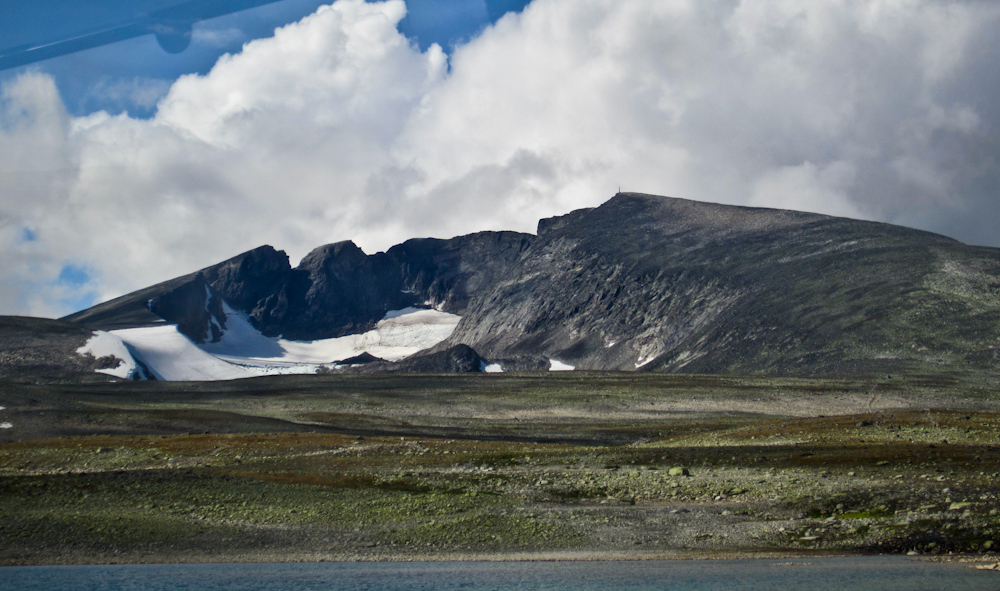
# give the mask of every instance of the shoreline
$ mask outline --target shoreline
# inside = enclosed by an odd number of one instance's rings
[[[431,554],[417,555],[369,556],[332,555],[320,556],[306,552],[295,556],[261,556],[254,559],[236,556],[227,559],[217,556],[202,560],[178,556],[161,557],[154,560],[115,560],[86,562],[34,562],[0,565],[1,568],[67,566],[125,566],[148,565],[299,564],[456,563],[615,562],[680,562],[703,561],[755,561],[794,560],[798,561],[859,558],[893,558],[927,562],[963,564],[973,567],[984,565],[997,565],[996,570],[1000,574],[1000,554],[911,555],[903,554],[872,554],[826,551],[802,552],[769,551],[763,552],[739,551],[707,553],[703,552],[675,552],[642,554],[589,552],[520,553],[456,555]],[[809,564],[798,562],[790,564]]]
[[[346,563],[414,563],[547,562],[612,562],[657,561],[800,559],[817,558],[839,558],[888,555],[877,555],[829,552],[808,553],[772,551],[764,552],[747,552],[739,551],[715,553],[695,552],[663,552],[638,555],[612,552],[582,551],[578,552],[552,552],[534,553],[514,552],[498,554],[459,554],[365,555],[318,555],[306,552],[295,555],[285,556],[263,555],[258,557],[236,556],[229,557],[215,556],[199,559],[195,557],[178,555],[158,557],[151,560],[141,559],[129,560],[118,557],[104,561],[98,560],[90,562],[42,561],[0,565],[0,568],[28,566],[76,566],[166,564],[249,564]]]

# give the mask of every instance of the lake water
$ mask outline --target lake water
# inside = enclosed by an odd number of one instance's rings
[[[374,591],[572,591],[658,590],[681,591],[768,591],[773,590],[848,591],[995,591],[1000,588],[1000,572],[978,571],[966,565],[930,563],[898,556],[810,559],[679,561],[536,562],[323,563],[261,564],[139,565],[23,567],[0,567],[0,589],[23,591],[177,591],[181,590],[300,591],[341,590]]]

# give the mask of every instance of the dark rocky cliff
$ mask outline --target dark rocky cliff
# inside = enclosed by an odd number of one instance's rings
[[[504,272],[530,243],[533,236],[511,232],[484,232],[447,240],[426,238],[409,240],[382,253],[367,255],[352,242],[346,241],[319,247],[303,258],[298,267],[286,271],[281,281],[268,283],[268,290],[259,290],[254,303],[238,301],[225,294],[241,291],[225,281],[211,283],[234,308],[249,312],[256,327],[269,336],[283,335],[288,339],[307,340],[340,336],[369,330],[386,312],[411,306],[430,305],[451,313],[464,314],[472,295],[492,284],[498,273]]]
[[[370,330],[388,311],[413,306],[432,306],[451,313],[464,314],[473,295],[491,286],[499,274],[504,273],[532,243],[533,235],[510,232],[482,232],[446,240],[429,238],[411,239],[384,252],[367,255],[350,240],[322,246],[305,256],[296,268],[291,267],[286,254],[269,246],[263,246],[197,272],[143,289],[66,317],[70,321],[105,330],[167,322],[177,324],[180,331],[199,343],[218,339],[218,329],[226,326],[221,302],[248,314],[252,323],[266,335],[301,340],[335,337]]]

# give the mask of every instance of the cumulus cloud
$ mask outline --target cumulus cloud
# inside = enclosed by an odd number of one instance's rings
[[[155,108],[157,104],[167,93],[171,86],[171,82],[167,80],[147,77],[134,77],[130,79],[111,79],[103,76],[91,86],[81,99],[84,104],[96,103],[118,107],[117,111],[147,111]]]
[[[30,73],[5,86],[0,97],[0,240],[8,254],[0,265],[0,308],[7,313],[65,314],[88,293],[100,300],[199,268],[266,242],[287,250],[294,260],[321,243],[351,238],[371,253],[413,236],[447,236],[484,229],[533,230],[537,218],[601,203],[619,188],[718,202],[799,209],[913,225],[977,243],[1000,244],[992,224],[998,210],[998,57],[994,39],[1000,8],[984,1],[840,0],[742,2],[691,0],[535,0],[520,14],[509,14],[446,57],[437,45],[423,51],[396,30],[407,11],[401,0],[378,3],[342,0],[220,59],[209,74],[184,76],[170,86],[150,120],[101,113],[69,118],[49,77]]]
[[[766,171],[753,182],[749,205],[813,211],[822,211],[827,214],[855,218],[864,218],[863,212],[852,203],[850,195],[853,189],[857,171],[853,164],[838,160],[821,168],[810,162],[805,162],[801,165],[776,168]]]

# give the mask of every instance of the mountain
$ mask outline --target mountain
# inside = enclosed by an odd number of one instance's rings
[[[532,246],[500,282],[477,294],[450,341],[466,343],[490,360],[514,354],[542,354],[579,367],[709,373],[838,374],[902,371],[940,364],[965,363],[989,366],[995,362],[1000,325],[1000,249],[970,247],[943,236],[891,225],[789,211],[726,206],[623,193],[597,208],[542,221]]]
[[[969,246],[943,236],[893,225],[783,210],[729,206],[633,193],[619,193],[602,205],[539,221],[537,233],[483,232],[447,239],[415,238],[370,256],[349,241],[318,247],[293,268],[284,253],[266,245],[197,272],[129,294],[66,317],[63,321],[129,336],[127,329],[160,330],[169,324],[204,351],[227,351],[222,360],[248,367],[260,359],[319,360],[319,348],[343,355],[324,359],[328,365],[366,352],[379,358],[378,347],[396,357],[339,364],[336,371],[432,371],[481,369],[524,370],[560,368],[742,374],[835,375],[928,371],[962,368],[991,371],[996,363],[1000,321],[1000,249]]]

